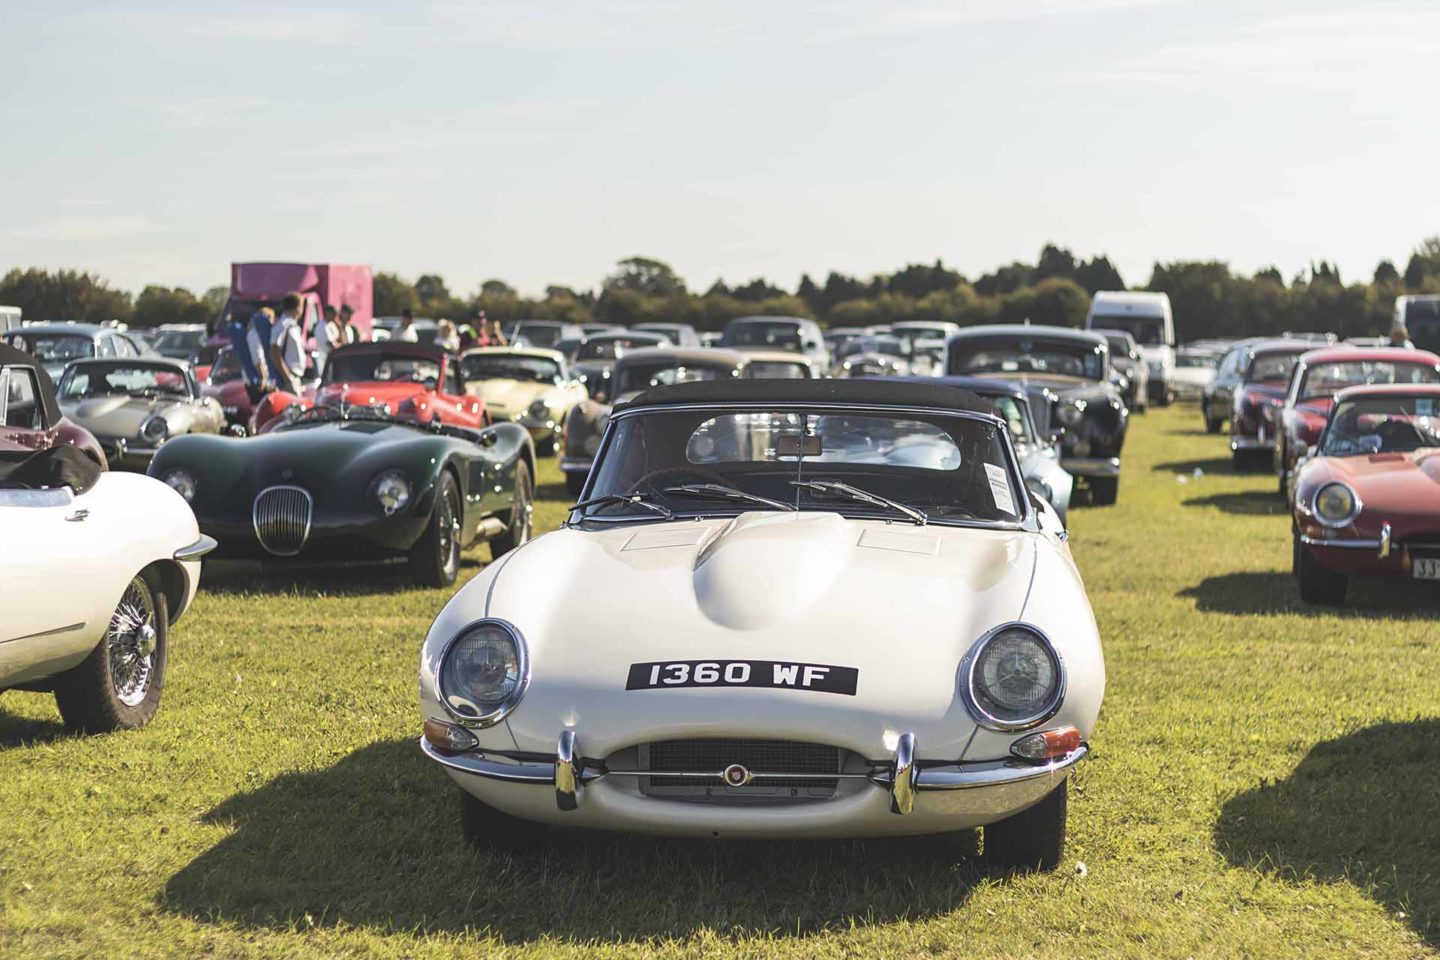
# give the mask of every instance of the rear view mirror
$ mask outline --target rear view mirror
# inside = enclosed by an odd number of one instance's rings
[[[815,457],[821,454],[823,446],[822,437],[818,435],[785,434],[777,438],[777,455],[783,457]]]

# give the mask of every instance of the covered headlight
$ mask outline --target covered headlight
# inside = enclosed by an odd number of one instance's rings
[[[192,474],[183,469],[174,469],[164,475],[163,481],[174,490],[181,495],[186,502],[192,502],[196,491],[196,482]]]
[[[523,639],[515,629],[500,620],[481,620],[465,628],[449,644],[442,655],[438,673],[439,694],[442,704],[451,715],[465,724],[485,726],[498,722],[514,708],[523,694],[528,680],[528,659]]]
[[[981,639],[971,650],[962,666],[959,688],[967,708],[981,725],[995,730],[1014,730],[1032,727],[1051,717],[1058,709],[1064,693],[1063,665],[1049,640],[1034,627],[1017,623],[998,628]]]
[[[163,417],[157,415],[153,415],[142,423],[140,432],[141,438],[153,446],[164,442],[168,437],[169,432],[167,423]]]
[[[1333,482],[1321,487],[1316,493],[1313,503],[1313,512],[1321,523],[1330,526],[1343,526],[1352,521],[1359,511],[1360,502],[1352,489],[1343,483]]]
[[[380,474],[372,483],[371,490],[372,497],[384,515],[389,517],[401,510],[411,501],[411,485],[407,478],[398,470],[391,470]]]
[[[1083,418],[1086,405],[1084,400],[1066,400],[1060,402],[1056,410],[1057,417],[1062,424],[1068,427],[1073,427],[1080,423]]]
[[[533,419],[540,420],[546,420],[550,419],[550,411],[546,402],[542,399],[537,399],[528,407],[528,416]]]

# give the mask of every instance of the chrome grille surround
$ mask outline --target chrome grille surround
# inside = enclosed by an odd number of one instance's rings
[[[665,740],[638,746],[639,767],[653,775],[639,778],[640,793],[657,798],[732,805],[788,803],[833,799],[837,794],[845,754],[839,747],[791,741],[735,738]],[[722,772],[738,763],[753,776],[744,786],[727,786]],[[670,772],[673,776],[655,775]]]
[[[308,491],[300,487],[288,485],[276,485],[264,489],[255,498],[252,510],[252,523],[259,543],[267,552],[280,557],[293,557],[300,553],[308,539],[313,517],[313,498]]]

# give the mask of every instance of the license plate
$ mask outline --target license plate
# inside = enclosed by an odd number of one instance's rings
[[[1432,580],[1440,580],[1440,558],[1414,558],[1412,569],[1412,575],[1413,579]]]
[[[761,687],[790,689],[855,696],[858,679],[858,668],[819,664],[754,660],[694,660],[688,661],[650,662],[631,664],[625,689],[633,690],[698,687]]]

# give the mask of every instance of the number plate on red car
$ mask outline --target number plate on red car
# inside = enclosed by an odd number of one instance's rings
[[[858,668],[818,664],[748,660],[715,660],[635,663],[629,667],[626,690],[661,689],[669,687],[759,687],[782,688],[855,696],[858,678]]]
[[[1440,580],[1440,558],[1414,558],[1412,569],[1412,575],[1413,579],[1432,580]]]

